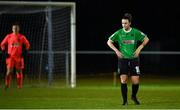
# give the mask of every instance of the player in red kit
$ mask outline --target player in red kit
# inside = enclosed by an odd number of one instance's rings
[[[7,47],[7,55],[8,57],[6,59],[7,70],[5,78],[5,89],[7,89],[10,85],[12,75],[11,77],[11,75],[13,72],[14,66],[16,69],[17,86],[19,89],[22,88],[23,78],[24,60],[22,56],[22,49],[24,44],[26,50],[29,50],[30,46],[29,42],[24,35],[23,35],[19,33],[20,29],[19,25],[17,24],[13,24],[12,27],[12,33],[6,35],[6,36],[1,43],[1,49],[4,51],[6,51],[6,45]]]

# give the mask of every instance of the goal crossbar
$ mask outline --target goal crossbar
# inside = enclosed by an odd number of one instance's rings
[[[76,3],[75,5],[75,2],[48,2],[50,1],[46,2],[42,2],[40,1],[35,2],[31,1],[0,1],[0,4],[3,5],[21,5],[32,6],[30,5],[35,6],[48,6],[46,5],[51,6],[70,6],[75,7]]]

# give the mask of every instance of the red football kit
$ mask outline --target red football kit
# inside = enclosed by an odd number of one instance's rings
[[[24,69],[24,60],[22,56],[22,48],[24,44],[25,46],[27,51],[30,47],[30,46],[29,42],[24,35],[23,35],[19,33],[16,34],[12,33],[10,34],[9,34],[5,37],[1,43],[1,46],[2,50],[6,50],[5,49],[6,44],[8,48],[7,52],[9,56],[6,60],[7,68],[12,69],[15,67],[17,70],[21,70]],[[18,88],[22,88],[23,78],[23,73],[18,73],[16,74],[17,80]],[[11,74],[7,74],[5,78],[5,86],[8,87],[9,87],[11,80]]]
[[[16,67],[16,69],[23,69],[24,67],[24,60],[21,56],[22,52],[22,45],[24,44],[26,48],[26,50],[28,50],[30,46],[29,42],[24,35],[23,35],[19,33],[18,34],[10,33],[12,34],[8,34],[4,39],[1,44],[1,47],[3,51],[6,44],[8,46],[8,50],[7,53],[9,54],[9,58],[6,59],[6,63],[8,68],[11,68]]]

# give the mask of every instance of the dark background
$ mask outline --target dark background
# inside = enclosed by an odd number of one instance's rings
[[[173,1],[149,0],[148,1],[142,0],[104,0],[37,0],[40,1],[57,1],[76,2],[76,10],[77,16],[76,20],[77,32],[77,50],[109,50],[106,44],[108,37],[121,27],[121,18],[125,12],[130,12],[133,16],[132,27],[137,28],[147,34],[151,41],[149,45],[146,49],[156,51],[179,51],[178,39],[179,40],[180,8],[177,2]],[[36,0],[18,0],[20,1],[38,1]]]
[[[111,51],[107,44],[108,37],[121,27],[121,18],[124,13],[128,12],[133,15],[132,27],[134,27],[144,32],[149,37],[150,41],[148,45],[142,51],[179,51],[180,48],[179,41],[180,8],[178,5],[178,3],[172,0],[165,1],[153,0],[64,0],[62,1],[76,2],[76,11],[77,15],[76,20],[77,38],[77,51]],[[141,59],[142,71],[146,73],[155,74],[159,73],[166,74],[178,74],[179,63],[179,55],[143,55],[139,58]],[[82,55],[77,55],[77,72],[82,73],[109,72],[116,71],[117,63],[117,59],[115,55],[93,55],[89,56],[80,54]],[[39,0],[42,1],[49,1],[47,0]],[[57,0],[50,0],[53,1],[59,1]],[[99,63],[97,63],[97,59]]]

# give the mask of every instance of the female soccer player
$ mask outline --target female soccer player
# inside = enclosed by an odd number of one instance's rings
[[[122,29],[117,30],[115,33],[110,36],[108,41],[107,42],[108,46],[114,51],[119,59],[120,69],[121,90],[121,91],[123,99],[123,105],[126,105],[128,101],[127,100],[127,86],[128,76],[132,77],[131,78],[132,84],[132,93],[131,98],[134,102],[135,104],[139,105],[140,103],[137,98],[136,95],[138,91],[139,85],[140,70],[139,67],[139,55],[141,51],[148,42],[149,40],[147,36],[142,32],[139,30],[135,28],[131,27],[132,17],[133,16],[129,13],[125,13],[123,17],[122,18]],[[114,42],[118,42],[119,48],[116,48],[116,45],[115,47]],[[139,46],[138,44],[139,40],[141,42],[142,42]]]
[[[8,57],[6,58],[7,70],[5,78],[5,89],[7,89],[10,85],[11,79],[11,75],[15,66],[16,70],[17,84],[19,86],[17,86],[19,89],[22,88],[23,79],[23,75],[22,71],[24,68],[24,60],[22,56],[22,48],[24,44],[26,48],[26,50],[29,50],[30,46],[29,42],[24,35],[23,35],[19,33],[20,29],[19,25],[17,24],[13,24],[12,27],[12,33],[6,35],[6,36],[1,43],[1,49],[4,51],[6,51],[5,48],[7,45],[7,53]]]

